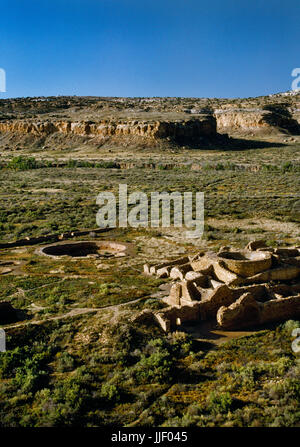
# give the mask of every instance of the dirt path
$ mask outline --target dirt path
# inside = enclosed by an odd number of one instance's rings
[[[47,318],[42,320],[27,321],[23,321],[19,323],[8,325],[4,325],[0,326],[0,328],[6,330],[20,327],[24,327],[30,325],[37,325],[42,324],[48,321],[60,320],[63,319],[94,312],[98,312],[102,310],[109,309],[113,310],[115,313],[111,321],[113,322],[117,321],[117,318],[119,313],[119,309],[124,306],[136,303],[152,295],[147,295],[137,299],[123,303],[115,305],[109,305],[98,308],[80,308],[74,309],[64,314]]]

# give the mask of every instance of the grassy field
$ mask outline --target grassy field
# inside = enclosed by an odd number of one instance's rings
[[[186,239],[181,229],[115,229],[95,237],[100,240],[118,240],[133,243],[136,252],[130,257],[103,260],[62,258],[58,260],[39,255],[35,246],[0,249],[0,267],[11,266],[11,272],[0,275],[1,299],[9,301],[24,314],[20,321],[6,327],[8,351],[0,355],[0,426],[98,426],[115,424],[134,426],[300,426],[299,359],[291,349],[291,333],[300,323],[293,321],[264,328],[249,336],[230,341],[217,347],[191,339],[187,334],[179,332],[167,336],[157,327],[131,323],[132,316],[145,308],[156,309],[163,305],[154,295],[159,292],[163,281],[141,275],[144,262],[156,262],[207,248],[215,250],[224,245],[243,246],[252,239],[263,238],[270,244],[300,245],[299,144],[244,150],[208,150],[142,151],[128,150],[117,158],[109,151],[86,157],[67,153],[60,157],[53,154],[38,152],[33,155],[26,150],[6,155],[1,161],[0,178],[1,209],[0,214],[0,242],[7,242],[22,238],[96,227],[96,195],[102,191],[118,192],[118,184],[127,184],[129,191],[205,192],[205,230],[202,240],[196,242]],[[89,312],[81,315],[81,309]]]
[[[300,416],[299,360],[291,350],[291,330],[300,324],[292,321],[263,330],[251,336],[230,341],[216,349],[210,350],[179,332],[166,336],[156,327],[130,324],[131,309],[127,307],[118,323],[111,325],[111,311],[103,311],[100,316],[78,317],[68,321],[48,322],[41,326],[11,330],[9,340],[10,350],[0,357],[1,394],[0,413],[2,426],[106,426],[116,425],[139,426],[253,426],[299,426]]]
[[[100,162],[85,162],[70,158],[64,167],[56,167],[59,161],[42,160],[33,164],[30,157],[15,157],[3,164],[0,183],[1,197],[1,210],[0,237],[3,242],[29,236],[34,236],[67,231],[71,229],[92,228],[96,226],[95,217],[97,211],[96,196],[101,191],[109,191],[117,193],[119,184],[127,184],[130,192],[138,190],[149,194],[153,191],[181,192],[188,191],[195,192],[200,191],[205,193],[205,206],[206,218],[226,219],[226,215],[232,219],[252,218],[256,219],[263,218],[289,222],[299,222],[300,214],[299,176],[300,166],[298,159],[299,146],[287,147],[283,149],[273,148],[244,151],[211,151],[200,158],[199,151],[189,151],[189,157],[177,156],[172,157],[173,164],[170,168],[171,157],[161,156],[160,163],[153,168],[141,168],[115,169],[106,161],[108,167],[102,168]],[[130,165],[131,159],[122,160]],[[146,161],[151,164],[151,157]]]

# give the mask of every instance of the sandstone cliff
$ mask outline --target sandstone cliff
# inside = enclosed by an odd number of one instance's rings
[[[291,116],[288,112],[284,110],[280,111],[259,109],[216,109],[215,113],[218,131],[231,133],[233,131],[249,131],[254,133],[261,132],[287,132],[296,135],[300,133],[300,127],[298,121]]]
[[[216,121],[213,116],[207,115],[196,119],[172,121],[125,121],[117,122],[108,120],[104,120],[100,122],[83,121],[79,122],[63,121],[53,121],[37,122],[21,120],[9,120],[0,122],[0,133],[34,134],[40,136],[46,136],[56,132],[67,135],[73,135],[93,137],[111,137],[128,135],[154,139],[159,139],[168,138],[177,141],[188,139],[195,140],[202,137],[213,137],[217,135],[216,126]]]
[[[217,143],[233,145],[234,141],[229,141],[225,134],[237,139],[238,147],[242,144],[241,138],[260,140],[260,136],[280,138],[278,142],[282,143],[282,134],[300,135],[300,108],[299,95],[289,96],[274,95],[269,97],[238,99],[178,98],[115,98],[79,97],[20,98],[0,100],[0,147],[7,149],[30,146],[36,143],[38,148],[44,146],[47,138],[50,147],[61,147],[90,142],[100,147],[107,143],[117,144],[121,146],[159,146],[167,140],[178,145],[198,148]]]

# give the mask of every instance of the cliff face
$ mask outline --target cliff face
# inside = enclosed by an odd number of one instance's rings
[[[266,112],[260,111],[251,111],[253,112],[238,110],[232,110],[216,110],[215,113],[218,129],[229,129],[231,128],[236,129],[240,128],[245,130],[252,129],[256,129],[269,126],[265,119]]]
[[[204,147],[208,144],[222,141],[222,144],[227,144],[226,136],[219,134],[228,134],[233,137],[249,133],[254,135],[267,134],[277,134],[288,133],[294,135],[300,135],[300,126],[295,114],[297,109],[293,109],[291,114],[290,108],[275,104],[260,108],[234,108],[234,105],[226,106],[206,114],[200,114],[192,118],[177,118],[174,114],[171,118],[143,119],[137,114],[137,118],[93,118],[77,119],[78,116],[59,119],[46,116],[37,119],[31,118],[1,117],[0,122],[0,134],[6,134],[10,143],[27,136],[33,140],[37,137],[42,138],[53,135],[66,142],[73,137],[85,137],[102,144],[108,140],[118,142],[118,144],[137,143],[141,141],[147,145],[155,145],[157,141],[167,139],[177,144],[198,147]]]
[[[259,109],[226,109],[224,110],[215,110],[215,115],[217,122],[217,127],[219,131],[250,131],[254,132],[269,131],[275,132],[286,131],[292,134],[300,134],[300,127],[298,121],[293,118],[287,111],[282,111],[284,112]]]
[[[265,132],[277,134],[284,133],[299,134],[300,116],[300,93],[286,92],[286,93],[254,98],[219,99],[215,98],[144,98],[82,97],[52,97],[20,98],[0,100],[0,125],[4,131],[13,127],[13,132],[23,132],[28,135],[44,135],[54,133],[75,135],[92,136],[134,135],[153,138],[175,137],[190,134],[194,137],[198,135],[211,135],[215,133],[216,121],[218,129],[221,133],[228,133],[232,135],[247,132],[257,134]]]
[[[186,138],[196,139],[203,136],[215,136],[217,132],[216,129],[216,119],[212,116],[203,116],[203,117],[191,120],[169,121],[155,121],[151,122],[141,121],[127,121],[117,122],[106,120],[97,123],[89,122],[53,121],[37,122],[18,120],[12,120],[0,122],[0,132],[5,133],[19,133],[23,134],[48,135],[57,132],[65,134],[94,137],[100,137],[130,135],[156,139],[165,138],[177,139]]]

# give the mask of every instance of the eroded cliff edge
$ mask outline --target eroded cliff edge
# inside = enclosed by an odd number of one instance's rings
[[[212,136],[216,135],[216,119],[212,116],[205,116],[197,119],[174,121],[160,121],[152,122],[133,120],[135,121],[122,121],[120,122],[105,120],[99,122],[85,121],[74,122],[68,121],[40,121],[40,122],[21,120],[10,120],[0,122],[0,132],[5,132],[42,135],[48,135],[55,132],[85,136],[101,136],[136,135],[151,138],[165,138],[169,137],[176,138],[185,136],[190,137],[195,137],[203,135]]]
[[[74,97],[24,98],[0,100],[0,147],[7,149],[19,143],[25,147],[39,140],[41,148],[44,144],[58,148],[68,143],[89,142],[101,145],[108,143],[124,145],[146,145],[153,146],[169,141],[180,146],[187,145],[199,148],[220,143],[225,145],[230,142],[226,135],[234,139],[247,138],[258,140],[265,139],[274,141],[279,138],[278,142],[284,142],[285,136],[300,136],[300,95],[285,96],[282,94],[265,97],[241,99],[175,98],[120,98]]]

